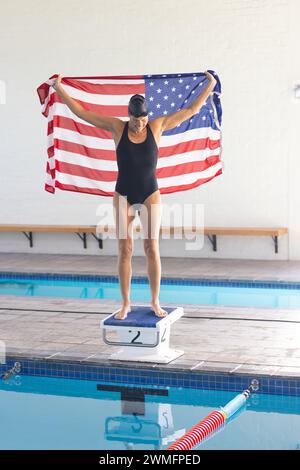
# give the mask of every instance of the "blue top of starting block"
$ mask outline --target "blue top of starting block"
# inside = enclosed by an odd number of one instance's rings
[[[113,315],[104,320],[103,324],[106,325],[116,326],[147,327],[154,328],[158,322],[162,320],[167,317],[160,317],[156,316],[154,311],[150,307],[144,306],[131,306],[131,310],[128,314],[126,319],[122,320],[115,319]],[[162,307],[168,314],[172,313],[176,308],[172,307]]]

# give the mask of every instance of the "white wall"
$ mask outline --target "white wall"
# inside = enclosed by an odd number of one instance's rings
[[[219,74],[223,89],[223,157],[226,172],[211,182],[194,190],[162,196],[163,203],[203,203],[205,211],[205,224],[209,226],[250,226],[257,227],[288,226],[291,233],[280,240],[279,254],[275,255],[271,238],[218,238],[218,252],[213,252],[207,240],[203,250],[186,252],[182,241],[161,242],[161,255],[166,256],[186,256],[267,259],[300,259],[300,224],[298,210],[300,197],[299,174],[299,133],[300,99],[294,100],[292,89],[294,82],[300,82],[299,28],[300,2],[293,0],[188,0],[112,0],[62,1],[12,0],[2,4],[0,19],[0,80],[5,80],[7,89],[6,104],[0,106],[0,223],[94,224],[98,222],[96,211],[99,204],[113,201],[109,198],[57,190],[54,196],[44,190],[46,159],[46,120],[41,114],[36,88],[54,73],[70,76],[186,72],[213,69]],[[83,250],[81,240],[75,235],[59,235],[37,234],[35,248],[31,249],[23,234],[0,233],[0,252],[52,252],[90,254],[116,254],[117,242],[109,240],[103,251],[98,250],[95,239],[91,239],[87,250]],[[141,244],[137,241],[135,254],[142,254]]]

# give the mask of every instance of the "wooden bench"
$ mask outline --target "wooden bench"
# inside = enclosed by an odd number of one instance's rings
[[[161,227],[160,232],[162,234],[166,233],[166,234],[170,233],[172,235],[177,234],[188,235],[193,234],[198,235],[203,234],[207,236],[211,243],[213,248],[213,251],[217,251],[217,235],[234,236],[268,236],[272,237],[274,244],[275,253],[278,253],[278,237],[288,233],[288,228],[284,227],[276,228],[256,228],[246,227],[242,228],[232,227],[203,227],[205,228],[197,227]],[[140,228],[137,229],[140,231]]]
[[[210,240],[212,244],[214,251],[217,251],[217,235],[234,236],[270,236],[274,243],[274,247],[275,253],[278,253],[278,237],[288,233],[288,228],[284,227],[276,228],[250,228],[243,227],[245,228],[205,228],[204,232]]]
[[[91,234],[99,243],[99,248],[103,248],[102,240],[96,236],[96,226],[94,225],[81,226],[77,225],[35,225],[19,224],[15,225],[3,224],[0,227],[0,232],[22,232],[26,237],[29,241],[30,247],[33,247],[33,233],[41,232],[54,233],[74,233],[79,236],[83,243],[84,248],[87,248],[87,234]]]
[[[225,227],[207,227],[203,228],[199,227],[161,227],[160,231],[161,235],[165,235],[170,234],[170,236],[181,235],[184,239],[184,235],[199,235],[203,234],[208,237],[212,245],[213,251],[217,251],[217,236],[270,236],[274,243],[275,253],[278,253],[278,237],[288,233],[288,229],[284,227],[276,228],[254,228],[248,227],[239,228],[233,227],[229,228]],[[101,250],[103,247],[103,241],[100,234],[109,233],[115,235],[115,227],[106,225],[101,226],[91,225],[40,225],[18,224],[14,225],[8,224],[2,224],[0,227],[0,232],[22,232],[29,241],[30,247],[33,247],[33,233],[41,232],[54,233],[75,233],[83,242],[83,247],[87,249],[87,235],[91,234],[97,241]],[[136,225],[133,231],[137,233],[141,231],[141,226]]]

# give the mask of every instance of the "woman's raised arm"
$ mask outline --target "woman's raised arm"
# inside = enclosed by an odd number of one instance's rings
[[[99,128],[112,132],[114,132],[116,128],[121,120],[120,119],[108,116],[104,116],[84,109],[81,105],[66,92],[61,85],[62,76],[59,75],[52,86],[72,112],[80,118]]]

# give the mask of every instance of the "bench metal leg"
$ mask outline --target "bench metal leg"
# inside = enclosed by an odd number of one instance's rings
[[[93,233],[90,234],[98,241],[99,247],[101,249],[103,249],[103,241],[101,237],[98,237]]]
[[[207,235],[207,236],[211,243],[213,248],[213,251],[217,251],[217,236],[215,235]]]
[[[81,234],[76,232],[76,233],[83,242],[83,245],[86,250],[87,247],[87,234],[85,233]]]
[[[30,247],[33,247],[33,236],[32,232],[27,232],[29,233],[23,232],[22,232],[26,237],[29,241]]]
[[[272,236],[273,242],[274,240],[275,253],[278,253],[278,236],[276,235],[277,236]]]

